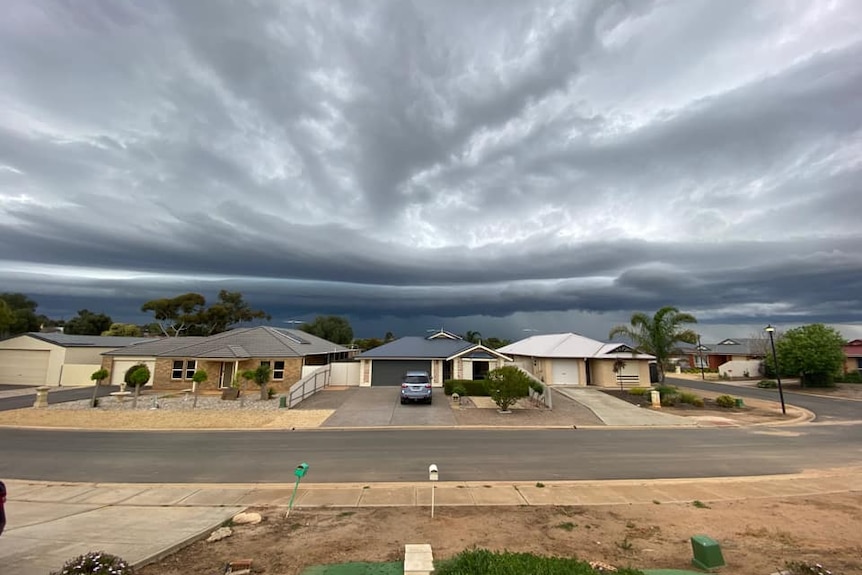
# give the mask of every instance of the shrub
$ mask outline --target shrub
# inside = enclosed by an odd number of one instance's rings
[[[675,395],[665,395],[660,397],[660,403],[662,406],[669,407],[675,406],[678,402],[679,396],[674,394]]]
[[[489,395],[497,405],[501,411],[506,411],[521,398],[528,396],[530,387],[531,379],[528,375],[516,367],[511,365],[495,369],[489,373],[487,381],[485,385]]]
[[[141,387],[145,385],[150,379],[151,373],[147,365],[143,364],[136,364],[128,369],[124,376],[124,382],[128,385],[134,386],[134,393],[132,407],[133,409],[137,407],[137,402]]]
[[[601,567],[592,567],[590,563],[573,558],[542,556],[527,553],[497,552],[481,549],[473,549],[464,551],[447,560],[435,562],[435,575],[473,575],[477,574],[498,575],[521,575],[527,573],[541,573],[545,575],[594,575],[605,572]],[[620,575],[635,575],[643,573],[635,569],[622,568],[614,572]]]
[[[133,568],[125,561],[118,557],[101,551],[95,552],[91,551],[66,562],[60,571],[52,572],[51,575],[132,575],[134,572]]]
[[[530,379],[529,384],[529,388],[539,395],[543,395],[545,392],[545,387],[542,383],[532,379]]]
[[[834,381],[838,383],[862,383],[862,373],[856,371],[843,374],[835,377]]]
[[[629,395],[644,396],[648,394],[651,390],[647,388],[641,387],[635,387],[628,390]]]
[[[772,380],[760,380],[756,385],[758,388],[771,389],[778,387],[777,382]]]
[[[678,395],[678,402],[691,405],[698,407],[703,407],[704,403],[702,398],[693,393],[689,392],[680,392]]]
[[[788,562],[785,565],[785,572],[789,575],[839,575],[841,574],[827,569],[819,563],[812,564],[810,563],[798,561]]]
[[[676,395],[679,391],[677,387],[670,385],[660,385],[655,387],[655,390],[659,392],[661,397],[663,398],[667,395]]]
[[[460,386],[460,388],[464,393],[458,392],[460,396],[487,396],[489,395],[486,389],[486,380],[446,380],[444,383],[444,392],[447,396],[452,394],[455,386]]]
[[[271,400],[275,397],[276,393],[275,389],[272,388],[272,387],[268,387],[270,388],[267,388],[267,398]]]
[[[802,383],[803,387],[834,387],[835,383],[834,376],[830,373],[806,373],[802,375]]]
[[[731,408],[735,406],[736,402],[735,398],[729,395],[721,395],[716,398],[715,402],[719,407],[726,408]]]

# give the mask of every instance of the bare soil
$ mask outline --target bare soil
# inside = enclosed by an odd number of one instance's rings
[[[579,507],[439,507],[432,521],[428,508],[295,509],[286,520],[284,508],[256,508],[265,520],[256,526],[236,526],[232,537],[214,543],[198,542],[159,562],[139,570],[140,575],[209,575],[223,572],[226,562],[248,558],[253,559],[253,572],[271,575],[297,574],[310,565],[360,561],[400,561],[406,543],[431,543],[436,561],[473,547],[568,556],[620,566],[685,569],[691,566],[690,536],[705,533],[719,542],[728,566],[721,571],[736,575],[764,575],[775,572],[788,561],[820,562],[836,575],[862,573],[862,496],[859,492],[776,499],[759,499],[708,503],[706,509],[688,504],[653,504]]]

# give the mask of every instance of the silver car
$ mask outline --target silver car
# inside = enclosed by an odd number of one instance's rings
[[[411,401],[432,403],[432,389],[430,377],[427,371],[408,371],[402,379],[400,398],[401,404],[405,404]]]

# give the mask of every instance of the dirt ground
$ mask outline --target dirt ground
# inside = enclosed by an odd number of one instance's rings
[[[353,561],[400,561],[406,543],[431,543],[435,559],[446,558],[472,546],[564,556],[640,568],[690,568],[691,553],[690,536],[704,533],[719,541],[727,566],[722,572],[737,575],[765,575],[775,572],[788,561],[820,562],[835,574],[862,574],[862,494],[858,493],[706,503],[707,507],[697,507],[692,504],[655,504],[579,507],[439,507],[432,521],[428,508],[295,509],[287,520],[284,508],[257,508],[265,520],[257,526],[235,526],[233,536],[215,543],[197,542],[160,562],[139,570],[140,575],[209,575],[222,572],[227,561],[252,558],[255,572],[270,575],[299,574],[305,566]]]

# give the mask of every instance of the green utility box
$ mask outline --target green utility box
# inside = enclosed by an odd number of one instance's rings
[[[287,406],[287,397],[285,396],[280,396],[279,399],[279,408],[286,408]]]
[[[735,407],[740,408],[744,407],[744,402],[742,398],[736,398],[735,401]]]
[[[724,566],[725,562],[718,542],[706,535],[696,535],[691,537],[691,542],[693,554],[692,564],[697,567],[704,570],[709,570]]]

